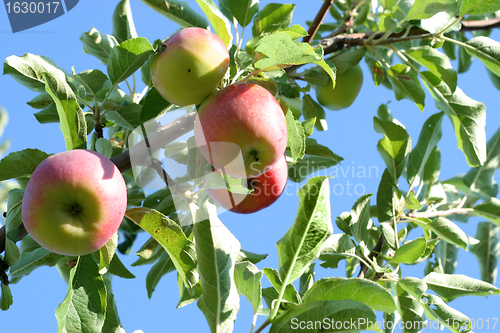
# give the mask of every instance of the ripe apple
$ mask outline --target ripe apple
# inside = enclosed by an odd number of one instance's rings
[[[196,142],[201,152],[210,164],[224,173],[233,177],[242,178],[253,178],[271,169],[281,158],[287,145],[287,126],[283,111],[275,97],[266,89],[256,84],[250,83],[236,83],[214,93],[205,100],[198,109],[198,116],[195,122],[194,129]]]
[[[166,49],[162,52],[155,55],[151,61],[151,78],[155,87],[162,97],[171,103],[181,106],[199,104],[215,90],[224,76],[229,66],[229,54],[226,46],[218,36],[203,28],[192,27],[181,30],[165,40],[163,44]]]
[[[236,213],[247,214],[256,212],[269,206],[275,202],[281,195],[286,185],[288,174],[288,168],[284,154],[281,159],[276,163],[274,167],[265,173],[253,178],[247,180],[248,189],[253,189],[255,190],[247,195],[243,194],[233,193],[226,189],[206,189],[209,196],[216,201],[219,205],[228,210]]]
[[[25,228],[34,240],[46,249],[59,254],[75,256],[87,254],[96,251],[108,242],[118,229],[124,216],[127,204],[127,191],[125,182],[118,168],[104,155],[89,150],[71,150],[52,155],[41,162],[32,175],[27,185],[22,202],[22,217]]]
[[[360,66],[356,65],[346,70],[341,74],[337,75],[335,88],[332,88],[332,82],[330,78],[326,86],[319,86],[315,88],[318,102],[325,107],[331,110],[340,110],[349,107],[355,100],[361,88],[363,81],[363,73]]]

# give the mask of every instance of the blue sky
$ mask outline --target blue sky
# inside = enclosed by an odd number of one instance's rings
[[[423,113],[411,102],[395,100],[393,92],[381,86],[375,87],[363,60],[365,80],[359,96],[350,108],[342,111],[326,111],[329,130],[325,132],[315,132],[312,137],[345,159],[342,164],[327,171],[329,175],[336,176],[330,181],[332,213],[333,218],[350,209],[359,196],[369,193],[376,193],[380,179],[385,167],[376,150],[376,145],[381,136],[373,131],[373,119],[380,104],[390,102],[389,106],[394,116],[403,123],[415,144],[422,125],[429,116],[438,111],[429,95]],[[0,9],[0,58],[28,53],[47,56],[69,72],[74,65],[76,73],[95,68],[105,71],[105,67],[94,57],[84,54],[79,36],[93,27],[104,33],[112,34],[111,18],[116,1],[79,1],[73,10],[46,24],[15,34],[11,32],[5,9]],[[179,298],[176,275],[172,273],[164,277],[149,301],[144,282],[149,266],[131,269],[137,279],[129,280],[114,277],[114,290],[122,323],[128,333],[140,329],[147,333],[172,331],[209,332],[203,315],[195,304],[175,310]],[[55,332],[58,326],[53,312],[66,294],[67,288],[55,268],[40,268],[17,284],[11,286],[14,302],[10,310],[0,313],[0,332]],[[285,193],[273,206],[255,214],[244,216],[226,212],[219,217],[240,241],[243,249],[254,252],[270,254],[268,258],[258,264],[258,268],[277,267],[276,243],[294,222],[298,200],[295,194],[300,186],[289,182]],[[39,124],[33,115],[34,110],[25,103],[37,94],[23,87],[9,76],[0,76],[0,104],[8,111],[10,120],[3,137],[11,140],[11,152],[29,148],[37,148],[48,153],[56,153],[66,149],[58,124]],[[458,75],[458,85],[468,96],[485,104],[487,108],[487,139],[500,127],[499,92],[490,82],[484,66],[476,59],[467,73]],[[133,0],[131,6],[138,34],[152,41],[167,37],[179,27],[152,10],[139,0]],[[439,145],[442,156],[441,180],[469,171],[464,155],[458,148],[450,121],[447,117],[443,122],[443,137]],[[453,301],[450,305],[474,319],[498,318],[498,298],[467,297]],[[305,21],[313,18],[321,5],[321,1],[297,1],[293,23],[305,26]],[[470,252],[460,251],[457,272],[479,278],[479,269],[474,256]],[[240,312],[236,321],[235,332],[249,332],[253,311],[247,300],[242,297]],[[345,276],[342,264],[337,270],[318,269],[317,278],[328,276]],[[423,266],[403,266],[403,275],[422,277]],[[469,224],[459,224],[470,236],[474,236],[478,219],[471,219]],[[122,256],[123,261],[128,267],[136,259],[134,255]],[[147,238],[143,234],[135,245],[137,250]],[[500,40],[499,30],[490,35],[494,40]],[[200,12],[195,0],[188,0],[189,4]],[[261,1],[262,8],[271,1]],[[411,237],[419,237],[418,230]],[[249,36],[251,32],[249,27],[245,34]],[[260,324],[265,317],[259,317]]]

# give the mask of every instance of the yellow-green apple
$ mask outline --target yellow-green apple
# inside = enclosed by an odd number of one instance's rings
[[[225,174],[239,178],[253,178],[271,169],[281,158],[287,145],[287,129],[285,117],[283,111],[275,97],[266,89],[256,84],[250,83],[236,83],[214,93],[205,100],[198,109],[198,116],[195,121],[194,130],[196,142],[202,154],[210,164]]]
[[[347,69],[336,77],[336,81],[335,88],[332,88],[332,82],[330,78],[327,85],[315,87],[317,100],[323,106],[331,110],[340,110],[349,107],[355,100],[361,88],[363,81],[363,74],[361,66],[357,65]]]
[[[227,70],[229,65],[229,55],[226,45],[217,35],[205,29],[194,27],[181,30],[164,41],[162,48],[163,52],[158,53],[151,59],[151,79],[158,92],[168,101],[179,106],[198,105],[216,89]]]
[[[281,195],[286,185],[288,174],[288,169],[285,156],[283,155],[273,168],[266,172],[254,178],[247,179],[247,183],[248,189],[253,189],[253,192],[246,194],[233,193],[226,189],[207,189],[208,195],[222,207],[232,212],[246,214],[253,213],[263,209],[273,204]]]
[[[87,254],[96,251],[108,242],[118,229],[124,216],[127,204],[127,194],[126,185],[120,172],[110,159],[99,153],[87,150],[71,150],[52,155],[40,163],[32,175],[27,185],[22,202],[22,217],[25,228],[34,240],[46,249],[59,254],[75,256]]]

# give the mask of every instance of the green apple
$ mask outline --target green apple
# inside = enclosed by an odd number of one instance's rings
[[[356,65],[346,70],[341,74],[337,75],[335,88],[332,88],[332,82],[330,78],[327,85],[315,87],[317,100],[323,106],[331,110],[340,110],[349,107],[355,100],[361,88],[363,81],[363,73],[360,66]]]
[[[25,228],[34,240],[43,247],[53,252],[65,255],[77,256],[86,254],[96,251],[108,242],[118,229],[124,216],[127,205],[127,191],[125,182],[120,172],[110,159],[101,154],[86,150],[71,150],[52,155],[40,163],[30,178],[25,191],[22,204],[22,217]]]
[[[236,83],[214,93],[203,102],[198,110],[198,116],[195,122],[194,129],[196,142],[202,154],[212,166],[228,175],[239,178],[250,178],[255,177],[271,169],[281,158],[287,145],[287,126],[283,111],[275,97],[266,89],[256,84],[250,83]]]
[[[247,214],[256,212],[272,205],[281,195],[286,185],[288,174],[288,169],[285,155],[280,159],[271,170],[254,178],[249,178],[247,181],[248,188],[254,191],[246,195],[246,194],[233,193],[226,189],[206,189],[209,196],[222,207],[228,210],[236,213]]]
[[[218,36],[205,29],[193,27],[181,30],[164,41],[163,45],[164,51],[156,54],[151,61],[151,79],[158,92],[169,102],[180,106],[197,105],[214,92],[227,71],[229,64],[229,54],[226,46]]]

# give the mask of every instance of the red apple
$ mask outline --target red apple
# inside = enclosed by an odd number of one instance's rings
[[[71,150],[52,155],[39,164],[28,182],[24,195],[22,205],[22,217],[25,228],[34,240],[46,249],[59,254],[75,256],[87,254],[96,251],[108,242],[118,229],[124,216],[127,205],[127,191],[125,182],[120,172],[110,159],[101,154],[86,150]]]
[[[282,157],[287,145],[287,126],[283,111],[275,97],[267,89],[252,83],[236,83],[214,93],[203,102],[198,110],[198,116],[195,122],[194,129],[196,142],[203,156],[217,169],[228,175],[239,178],[253,178],[271,169]]]
[[[193,27],[181,30],[164,41],[165,50],[155,55],[151,62],[151,78],[156,89],[167,101],[180,106],[195,105],[199,104],[215,90],[224,76],[229,66],[229,54],[226,46],[218,36],[205,29]]]
[[[285,156],[283,155],[279,162],[269,171],[257,177],[248,179],[248,187],[255,190],[247,195],[243,194],[233,193],[226,189],[207,189],[209,196],[217,202],[222,207],[233,212],[245,214],[257,212],[273,204],[281,195],[286,185],[288,174],[288,169]]]

